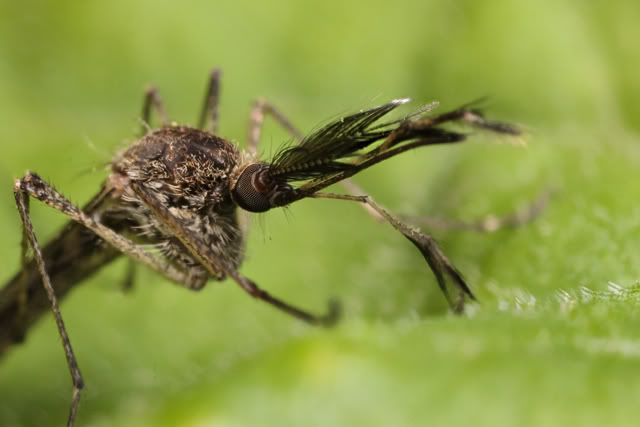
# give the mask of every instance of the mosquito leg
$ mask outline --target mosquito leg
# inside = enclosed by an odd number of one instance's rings
[[[341,182],[342,186],[348,191],[350,195],[357,196],[366,196],[365,191],[358,185],[350,179],[346,179]],[[371,217],[377,221],[385,221],[384,217],[377,212],[372,206],[366,203],[360,204],[360,205]]]
[[[29,237],[25,226],[23,230],[21,242],[21,255],[22,275],[21,275],[19,292],[17,297],[18,305],[18,311],[17,315],[19,319],[17,323],[23,325],[26,320],[28,305],[28,295],[27,266],[29,261],[28,256],[29,244]],[[29,198],[27,194],[19,193],[27,216],[29,216]],[[24,337],[17,333],[13,338],[17,341],[22,341]],[[18,328],[17,330],[23,330],[23,328]]]
[[[217,130],[218,120],[218,107],[220,87],[220,79],[221,71],[218,69],[214,69],[210,75],[209,82],[198,123],[198,128],[207,130],[213,134],[215,134]],[[207,128],[207,122],[209,123]]]
[[[128,257],[125,275],[124,279],[122,283],[122,288],[123,292],[128,292],[132,290],[134,285],[136,272],[136,263],[134,259]]]
[[[280,310],[312,325],[327,326],[331,326],[336,323],[340,316],[340,306],[338,302],[333,299],[329,301],[329,309],[326,314],[319,316],[293,306],[273,296],[266,291],[258,287],[254,282],[234,271],[229,275],[243,290],[253,297],[263,301],[275,307]]]
[[[194,290],[202,289],[207,279],[197,272],[189,270],[180,270],[170,263],[165,262],[141,248],[133,242],[88,216],[64,197],[53,187],[35,174],[28,172],[23,179],[16,182],[16,192],[27,194],[62,213],[89,229],[108,243],[126,255],[144,264],[173,282]]]
[[[212,276],[220,276],[221,272],[233,280],[244,290],[252,296],[268,303],[282,311],[308,323],[318,325],[330,326],[338,319],[340,310],[337,302],[330,301],[328,313],[324,315],[316,315],[287,303],[271,295],[257,286],[254,282],[240,274],[219,254],[214,252],[210,246],[204,242],[201,236],[181,224],[179,219],[174,216],[166,205],[157,199],[148,189],[137,183],[133,183],[132,186],[135,192],[167,227],[175,237],[179,239],[188,251],[209,271]]]
[[[425,227],[431,229],[468,231],[477,232],[492,232],[506,228],[518,228],[532,221],[536,218],[545,210],[553,196],[553,190],[546,190],[538,195],[535,200],[508,214],[501,216],[491,214],[478,220],[466,221],[436,217],[411,216],[401,215],[400,218],[412,224]]]
[[[354,201],[370,206],[378,214],[417,247],[427,262],[436,277],[437,281],[449,304],[453,311],[459,314],[463,312],[464,308],[464,302],[465,296],[474,301],[476,299],[460,273],[441,250],[433,238],[417,229],[402,222],[384,209],[369,196],[365,195],[357,196],[328,193],[315,193],[311,197]],[[450,297],[447,286],[447,277],[459,291],[458,295],[453,299]]]
[[[72,346],[64,324],[55,293],[46,270],[40,247],[34,232],[32,223],[30,219],[24,191],[21,185],[21,181],[17,181],[14,190],[16,203],[23,223],[26,236],[33,250],[35,258],[43,280],[43,284],[49,300],[59,334],[61,338],[67,362],[71,374],[74,391],[73,389],[72,401],[67,423],[68,427],[73,426],[79,404],[80,392],[84,384]]]
[[[503,216],[499,216],[491,214],[483,218],[477,220],[467,221],[437,217],[398,215],[399,218],[413,225],[423,227],[432,230],[445,230],[483,232],[494,232],[501,229],[508,228],[517,228],[531,222],[541,214],[546,208],[550,200],[553,196],[553,190],[546,190],[538,195],[535,200],[520,208]],[[360,196],[366,194],[362,188],[351,180],[342,181],[343,186],[351,195]],[[368,204],[362,204],[362,206],[371,217],[378,221],[384,221],[384,219],[373,207]]]
[[[255,102],[250,114],[248,133],[248,151],[252,154],[257,154],[260,140],[261,132],[264,121],[266,115],[270,115],[299,142],[303,139],[304,136],[277,108],[263,98],[259,98]]]
[[[45,265],[41,249],[34,232],[32,223],[29,214],[29,196],[33,197],[61,212],[85,226],[118,249],[131,257],[141,261],[171,280],[188,288],[197,290],[203,287],[206,282],[206,278],[191,271],[181,271],[166,263],[162,263],[156,258],[139,248],[132,242],[92,219],[72,204],[51,186],[36,175],[28,172],[22,180],[17,180],[14,187],[14,193],[17,206],[24,225],[24,234],[33,251],[35,258],[63,345],[74,388],[67,426],[73,426],[78,408],[81,390],[84,384],[59,307],[56,295]],[[26,260],[26,244],[23,244],[23,260]]]
[[[151,128],[151,124],[152,108],[155,108],[160,118],[161,124],[163,127],[168,125],[169,122],[168,117],[161,99],[156,88],[150,87],[145,92],[141,117],[142,123],[141,135],[145,135]]]

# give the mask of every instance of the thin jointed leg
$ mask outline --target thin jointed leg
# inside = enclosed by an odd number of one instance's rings
[[[401,233],[418,248],[429,265],[435,276],[441,289],[454,312],[461,313],[464,309],[464,303],[465,297],[475,301],[474,296],[460,273],[442,251],[441,251],[436,242],[432,237],[423,233],[418,229],[405,224],[389,213],[369,196],[365,195],[357,196],[328,193],[316,193],[311,197],[355,201],[370,206],[379,215]],[[449,294],[447,286],[447,277],[451,280],[453,284],[459,291],[454,300],[452,300]]]
[[[270,115],[299,142],[303,139],[304,135],[274,106],[263,98],[259,98],[255,103],[250,114],[248,133],[248,143],[247,148],[250,153],[257,154],[260,140],[261,132],[266,114]]]
[[[135,282],[136,270],[136,263],[134,259],[128,257],[124,280],[123,280],[122,284],[122,288],[123,292],[128,292],[132,290],[134,286]]]
[[[201,129],[206,130],[213,134],[217,133],[218,119],[218,109],[220,86],[220,79],[221,71],[218,69],[214,69],[210,75],[209,82],[198,123],[198,128]]]
[[[517,228],[531,222],[543,212],[553,196],[553,190],[547,190],[540,193],[535,200],[524,206],[510,213],[503,216],[499,216],[491,214],[483,218],[477,220],[467,221],[437,217],[411,216],[401,215],[400,218],[412,224],[425,227],[431,229],[464,231],[481,232],[494,232],[501,229],[508,228]]]
[[[141,118],[142,120],[142,124],[141,135],[144,136],[151,128],[152,108],[155,108],[160,118],[161,126],[167,126],[169,122],[165,108],[156,88],[151,87],[145,91]]]
[[[134,183],[133,188],[138,197],[145,202],[156,218],[162,221],[167,228],[200,263],[216,278],[221,273],[234,280],[241,288],[252,296],[265,302],[299,319],[311,324],[328,326],[334,323],[339,315],[339,306],[334,302],[330,302],[328,313],[324,315],[316,315],[287,303],[271,295],[257,286],[254,282],[240,274],[226,259],[213,251],[212,247],[203,240],[203,236],[184,226],[180,219],[173,215],[169,208],[144,186]]]
[[[18,315],[20,319],[17,323],[22,324],[26,321],[28,296],[27,269],[28,261],[29,263],[28,252],[30,243],[26,227],[23,227],[23,231],[21,241],[21,258],[22,274],[20,290],[18,296]],[[24,211],[29,215],[29,196],[23,193],[20,193],[24,207]],[[17,341],[21,341],[24,337],[18,336],[14,337]]]
[[[423,227],[430,230],[486,232],[494,232],[506,228],[517,228],[531,222],[541,214],[546,208],[553,195],[553,190],[547,190],[540,193],[535,200],[516,210],[502,216],[490,214],[483,218],[476,220],[466,221],[455,219],[449,219],[441,217],[398,215],[399,218],[408,223],[417,226]],[[343,180],[341,185],[352,195],[359,196],[367,194],[361,187],[351,180]],[[384,219],[373,207],[368,204],[361,205],[370,216],[378,221],[384,221]]]
[[[293,306],[273,296],[266,291],[260,288],[251,280],[241,275],[237,272],[232,272],[231,277],[243,290],[253,297],[261,300],[277,308],[282,311],[308,323],[313,325],[326,326],[331,326],[335,324],[339,318],[341,309],[339,303],[334,299],[329,300],[329,308],[327,313],[319,316]]]
[[[83,225],[117,249],[132,258],[144,264],[173,282],[191,289],[200,289],[203,285],[202,278],[192,275],[187,271],[182,271],[171,264],[164,262],[131,241],[91,218],[70,202],[53,187],[38,176],[32,173],[27,173],[23,179],[18,182],[20,190],[39,200],[45,204],[63,213],[75,221]]]
[[[14,187],[15,200],[23,223],[25,240],[33,250],[33,254],[39,269],[44,287],[51,306],[56,323],[63,345],[74,388],[71,406],[67,425],[72,426],[76,416],[81,390],[84,384],[62,317],[54,289],[46,269],[41,249],[34,232],[33,227],[29,214],[29,197],[33,197],[68,216],[73,220],[83,225],[114,247],[130,257],[145,264],[171,281],[189,289],[198,290],[204,286],[208,277],[186,270],[184,271],[168,263],[164,263],[129,240],[89,217],[65,198],[53,187],[34,174],[28,172],[22,180],[17,180]],[[26,244],[23,244],[23,263],[26,262]]]
[[[77,363],[70,340],[65,327],[54,290],[46,270],[40,246],[35,235],[29,215],[27,202],[25,203],[24,191],[21,187],[21,181],[17,181],[14,190],[16,203],[23,223],[26,236],[32,248],[42,279],[43,284],[49,300],[59,334],[61,338],[67,362],[71,375],[74,390],[67,424],[69,427],[73,425],[76,415],[79,403],[80,391],[84,386],[84,382]]]

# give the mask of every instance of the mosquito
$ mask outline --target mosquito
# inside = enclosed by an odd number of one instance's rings
[[[455,144],[465,141],[469,135],[444,126],[452,122],[509,136],[520,136],[519,128],[510,124],[488,120],[471,104],[436,116],[428,113],[438,104],[429,104],[399,118],[384,119],[393,111],[407,103],[410,99],[399,99],[340,118],[305,136],[273,105],[261,98],[254,104],[250,116],[247,148],[243,150],[217,135],[220,70],[211,73],[197,128],[169,122],[158,92],[152,88],[145,93],[142,114],[142,130],[140,138],[113,158],[110,173],[95,196],[81,210],[35,173],[28,172],[14,184],[15,201],[24,227],[21,248],[22,268],[0,292],[0,355],[13,344],[24,340],[27,332],[45,311],[52,309],[72,379],[73,389],[67,425],[74,425],[84,383],[59,306],[59,301],[77,284],[123,254],[129,258],[131,264],[142,263],[170,281],[193,291],[201,290],[209,280],[221,281],[228,278],[251,296],[309,324],[327,326],[338,320],[339,306],[331,301],[325,314],[315,314],[290,304],[272,295],[239,272],[245,249],[245,231],[239,217],[242,211],[259,213],[286,206],[306,198],[338,199],[358,203],[379,219],[385,221],[417,247],[429,266],[452,309],[460,314],[466,301],[476,299],[464,278],[430,236],[393,215],[356,186],[349,178],[367,168],[407,151],[436,144]],[[41,248],[28,212],[31,197],[70,217],[70,221],[55,238]],[[258,156],[261,129],[266,116],[271,116],[294,138],[267,161]],[[342,183],[348,190],[343,194],[322,191],[335,183]],[[155,111],[162,125],[153,130],[150,124]]]

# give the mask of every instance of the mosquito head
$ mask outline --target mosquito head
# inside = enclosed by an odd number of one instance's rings
[[[232,186],[231,191],[231,196],[237,205],[246,210],[252,212],[264,212],[272,208],[286,204],[285,200],[291,195],[293,189],[289,184],[280,182],[272,178],[269,174],[270,165],[261,163],[251,163],[240,173],[238,178]]]

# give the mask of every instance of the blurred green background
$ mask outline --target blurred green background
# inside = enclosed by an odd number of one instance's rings
[[[640,386],[640,334],[638,326],[640,263],[640,78],[640,7],[635,0],[608,2],[556,1],[403,1],[142,2],[6,1],[0,2],[0,182],[1,280],[8,279],[18,269],[20,224],[11,193],[12,180],[28,169],[38,172],[80,205],[90,198],[106,175],[102,170],[115,152],[133,141],[145,85],[157,85],[173,119],[194,124],[210,68],[223,68],[220,134],[243,146],[250,103],[259,95],[270,99],[307,132],[326,119],[399,97],[412,97],[417,105],[438,99],[444,110],[488,94],[488,116],[523,124],[530,131],[526,148],[484,136],[459,146],[427,148],[401,156],[360,174],[356,181],[394,212],[471,219],[510,212],[550,187],[559,192],[541,218],[523,228],[487,234],[433,231],[452,260],[463,271],[481,302],[462,318],[448,314],[444,300],[418,251],[388,226],[372,222],[355,204],[318,200],[296,202],[286,216],[280,209],[255,220],[243,272],[271,292],[308,309],[321,310],[332,295],[344,302],[345,318],[334,330],[312,329],[250,298],[231,283],[211,283],[202,293],[190,293],[141,268],[135,292],[123,294],[120,289],[126,265],[120,260],[74,291],[61,306],[86,383],[77,426],[381,426],[396,425],[465,426],[636,425]],[[46,316],[23,344],[0,361],[0,426],[63,425],[71,395],[71,383],[52,317]],[[66,221],[61,215],[33,203],[33,219],[40,238],[45,241]],[[264,153],[269,153],[289,137],[271,122],[263,132]]]

